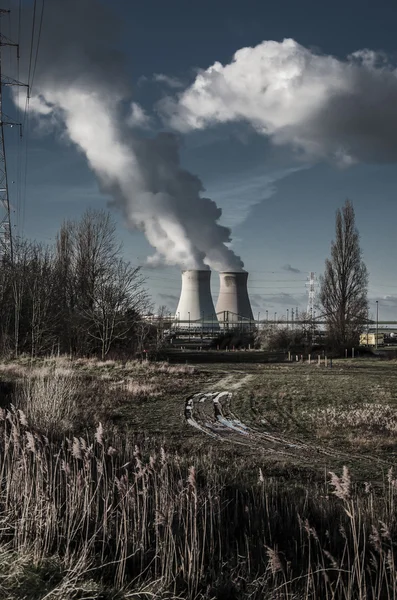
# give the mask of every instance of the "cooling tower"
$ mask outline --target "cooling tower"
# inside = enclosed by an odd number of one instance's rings
[[[253,315],[248,295],[247,285],[248,273],[244,271],[240,272],[223,272],[219,273],[220,279],[220,288],[219,295],[216,307],[216,311],[219,322],[224,324],[247,320],[248,322],[253,321]]]
[[[181,293],[176,313],[176,318],[180,328],[197,328],[214,329],[219,328],[218,320],[215,311],[210,286],[211,270],[187,270],[182,272],[182,286]]]

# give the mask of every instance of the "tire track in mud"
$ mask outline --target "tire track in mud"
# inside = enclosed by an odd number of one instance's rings
[[[236,372],[226,376],[216,384],[218,390],[227,387],[228,390],[214,391],[214,385],[211,390],[199,392],[186,399],[185,406],[185,417],[187,424],[197,429],[206,435],[220,441],[226,441],[251,448],[253,450],[264,450],[268,453],[296,458],[306,461],[313,462],[320,456],[349,461],[353,459],[363,461],[367,463],[390,466],[390,463],[380,458],[339,452],[332,449],[275,434],[247,425],[235,416],[232,411],[232,402],[233,392],[244,386],[248,381],[252,379],[253,375],[247,374],[235,381]]]
[[[253,448],[263,448],[269,452],[294,456],[292,452],[286,452],[286,449],[312,450],[307,445],[290,441],[271,434],[257,430],[245,424],[230,411],[230,405],[232,397],[232,392],[228,391],[214,392],[200,392],[188,398],[185,405],[185,416],[187,423],[211,437],[224,441],[228,441]]]

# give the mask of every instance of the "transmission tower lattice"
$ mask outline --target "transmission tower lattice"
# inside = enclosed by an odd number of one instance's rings
[[[13,260],[13,239],[10,204],[8,190],[7,169],[5,145],[4,130],[4,125],[18,126],[20,131],[20,135],[22,135],[21,124],[8,118],[3,111],[3,88],[6,86],[17,86],[28,87],[27,85],[15,80],[8,76],[4,76],[2,72],[2,49],[4,46],[15,47],[17,51],[17,58],[19,61],[19,45],[6,38],[1,32],[1,20],[0,23],[0,260],[6,256]],[[5,14],[9,14],[10,10],[0,9],[0,19]]]
[[[313,319],[315,306],[316,286],[317,280],[314,272],[310,272],[307,283],[308,289],[308,296],[307,313],[311,316],[309,317]]]

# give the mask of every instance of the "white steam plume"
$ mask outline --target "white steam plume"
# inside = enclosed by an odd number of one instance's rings
[[[60,0],[52,2],[45,14],[43,32],[51,32],[50,36],[43,39],[40,62],[30,106],[39,117],[61,125],[68,136],[85,155],[90,166],[96,173],[104,189],[112,195],[113,201],[123,212],[129,225],[143,231],[157,253],[148,260],[149,264],[165,263],[179,265],[183,268],[205,269],[209,266],[219,270],[241,270],[244,264],[226,245],[230,240],[230,230],[218,223],[221,211],[212,200],[202,197],[203,186],[200,179],[180,167],[177,136],[170,134],[161,134],[151,139],[138,139],[126,125],[131,117],[123,116],[123,107],[130,102],[130,93],[120,66],[120,58],[107,48],[97,46],[99,40],[109,39],[109,19],[107,14],[100,18],[102,9],[100,3],[87,0],[69,2],[67,7]],[[138,117],[142,126],[144,114],[137,111],[135,104],[135,126]],[[91,31],[81,27],[80,22],[91,23]],[[91,19],[86,16],[92,10]]]
[[[220,122],[247,121],[261,134],[268,136],[276,144],[289,144],[300,152],[307,159],[330,159],[347,166],[357,161],[397,161],[397,72],[384,55],[367,50],[357,51],[344,61],[312,52],[291,39],[286,39],[282,42],[265,41],[255,47],[245,47],[236,52],[231,63],[224,65],[217,62],[207,69],[199,72],[193,84],[175,99],[167,97],[159,106],[168,123],[180,131],[199,130]]]

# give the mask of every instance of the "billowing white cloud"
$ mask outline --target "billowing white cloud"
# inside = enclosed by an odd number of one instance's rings
[[[267,136],[276,144],[289,144],[308,160],[330,159],[346,167],[358,161],[397,161],[397,70],[387,62],[385,55],[366,50],[357,51],[343,61],[331,56],[317,54],[291,39],[286,39],[282,42],[265,41],[255,47],[246,47],[237,51],[229,64],[215,63],[207,69],[199,72],[193,84],[175,98],[165,98],[159,105],[160,111],[171,126],[182,132],[205,128],[215,124],[246,120],[259,133]]]

